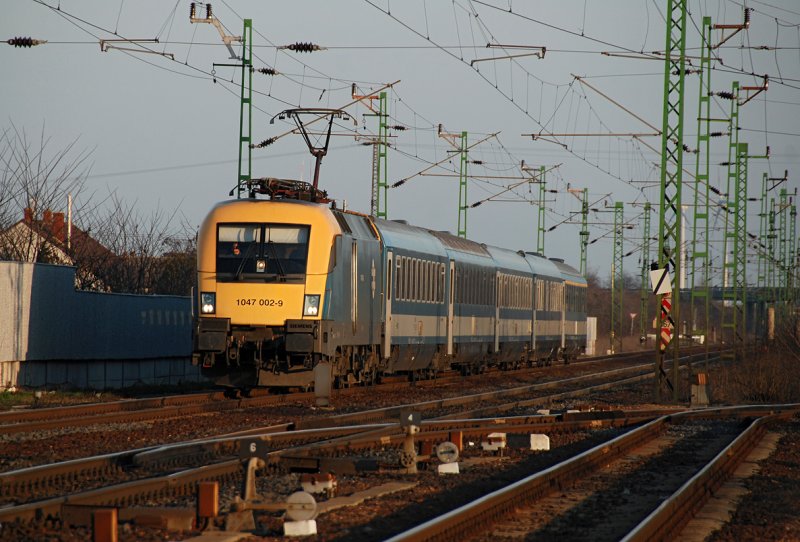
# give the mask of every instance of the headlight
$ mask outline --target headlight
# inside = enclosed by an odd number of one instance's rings
[[[212,292],[201,292],[200,305],[202,314],[211,314],[215,313],[216,305],[216,294]]]
[[[305,295],[304,301],[303,316],[317,316],[319,312],[320,295]]]

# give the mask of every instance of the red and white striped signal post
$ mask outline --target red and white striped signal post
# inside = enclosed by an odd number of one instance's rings
[[[671,340],[674,327],[674,322],[671,315],[671,310],[672,306],[671,299],[671,293],[666,293],[662,295],[661,304],[661,318],[660,345],[660,349],[662,353],[665,351]]]
[[[672,286],[668,268],[654,269],[650,271],[650,275],[653,293],[661,296],[660,329],[654,379],[654,389],[656,400],[660,401],[662,384],[666,383],[669,388],[673,390],[673,385],[669,380],[663,366],[667,348],[671,341],[675,327],[672,311]]]

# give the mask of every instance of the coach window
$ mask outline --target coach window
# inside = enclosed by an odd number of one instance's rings
[[[431,284],[430,261],[423,261],[424,271],[424,300],[426,303],[431,301]]]
[[[422,260],[415,260],[416,265],[417,279],[415,282],[415,295],[416,293],[415,299],[422,302],[425,285],[425,277],[422,272]]]
[[[406,268],[404,284],[405,282],[405,294],[404,296],[406,301],[409,301],[413,299],[413,281],[413,259],[408,257],[407,257],[405,262]]]
[[[411,290],[410,286],[411,284],[412,270],[413,262],[409,257],[405,257],[404,262],[404,300],[409,301],[411,298]]]

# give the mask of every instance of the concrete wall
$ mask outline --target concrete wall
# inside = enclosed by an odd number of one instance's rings
[[[75,291],[74,286],[74,267],[16,262],[0,262],[0,388],[11,385],[38,386],[72,385],[82,388],[117,388],[137,383],[154,384],[175,384],[181,381],[195,381],[200,379],[198,370],[189,363],[191,352],[191,311],[189,298],[177,296],[149,296]]]

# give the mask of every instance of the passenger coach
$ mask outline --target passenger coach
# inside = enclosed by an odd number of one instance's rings
[[[313,384],[313,368],[321,361],[329,362],[338,384],[374,382],[381,374],[400,373],[429,378],[442,369],[456,368],[466,373],[480,371],[491,364],[509,367],[575,357],[585,348],[585,306],[586,282],[571,266],[536,255],[494,247],[395,221],[381,220],[318,203],[288,199],[249,199],[221,202],[207,215],[199,233],[194,358],[205,374],[221,385],[238,387],[271,386],[307,387]]]

